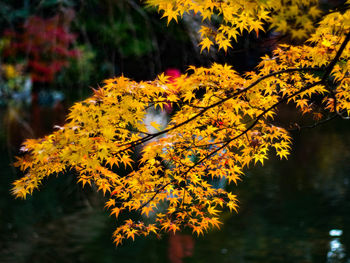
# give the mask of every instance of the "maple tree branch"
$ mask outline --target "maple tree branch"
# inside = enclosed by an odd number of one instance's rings
[[[153,201],[155,197],[169,185],[177,181],[174,179],[173,179],[167,183],[156,190],[152,197],[146,202],[139,207],[138,210],[141,210],[146,206],[152,201]]]
[[[336,55],[329,65],[328,65],[326,69],[323,77],[321,81],[325,83],[331,72],[338,61],[342,53],[350,40],[350,32],[348,32],[344,40],[336,54]],[[334,101],[333,102],[334,106],[334,110],[337,115],[343,119],[347,119],[346,120],[350,119],[350,115],[349,117],[343,116],[337,109],[337,99],[334,90],[327,85],[327,89],[330,93]]]
[[[203,115],[203,113],[204,113],[210,109],[215,107],[235,97],[251,89],[262,81],[266,79],[280,74],[293,72],[300,71],[318,71],[322,70],[320,68],[306,67],[304,68],[291,68],[271,73],[263,76],[258,79],[248,86],[217,102],[206,107],[201,111],[192,117],[183,122],[173,126],[173,127],[164,130],[154,134],[151,135],[155,137],[163,134],[167,132],[178,128],[190,122],[198,117]]]
[[[330,64],[326,67],[324,74],[321,80],[321,82],[325,83],[327,79],[331,73],[331,72],[338,61],[346,46],[350,40],[350,32],[348,32],[343,42],[340,47],[335,56],[332,60]]]
[[[350,40],[350,32],[349,32],[335,56],[331,62],[326,68],[323,76],[321,80],[317,82],[311,84],[288,96],[283,98],[265,110],[257,116],[252,124],[242,132],[236,136],[230,139],[226,142],[220,147],[216,149],[206,156],[201,159],[197,162],[191,167],[183,173],[186,174],[198,165],[229,145],[233,141],[245,134],[254,127],[263,116],[270,111],[282,103],[315,86],[324,83],[326,81],[345,48],[347,44]],[[257,82],[258,80],[252,84],[257,85],[261,80]],[[263,79],[268,77],[271,74],[263,76]],[[251,86],[249,86],[245,89],[247,89]]]
[[[142,144],[168,132],[176,129],[188,123],[201,116],[210,109],[211,109],[245,92],[246,92],[254,87],[262,81],[268,78],[281,74],[302,71],[318,71],[322,70],[321,68],[311,67],[307,67],[303,68],[291,68],[278,71],[270,73],[261,77],[245,88],[242,89],[221,100],[202,109],[201,111],[185,121],[184,121],[169,128],[156,133],[150,134],[138,140],[126,143],[119,146],[124,146],[131,145],[125,149],[121,150],[121,152],[132,148]]]
[[[239,134],[225,142],[224,144],[213,151],[209,154],[198,161],[179,176],[183,176],[187,174],[193,169],[200,164],[214,155],[218,152],[226,147],[233,141],[244,135],[255,126],[262,117],[271,110],[278,106],[280,104],[296,96],[302,92],[315,86],[322,83],[319,81],[301,89],[297,92],[286,97],[277,102],[273,105],[267,109],[266,109],[256,117],[254,122],[247,128]],[[279,74],[296,71],[301,71],[305,69],[312,70],[321,70],[317,68],[293,68],[287,69],[282,71],[271,73],[260,78],[254,82],[246,88],[241,90],[222,100],[209,106],[204,110],[197,114],[193,117],[175,126],[170,129],[167,129],[167,131],[180,127],[185,124],[200,116],[209,109],[214,107],[250,89],[265,79]],[[169,185],[177,181],[173,179],[156,190],[153,196],[146,202],[140,206],[139,210],[146,206],[163,190]],[[161,134],[165,133],[163,130]]]
[[[213,151],[209,154],[201,159],[192,166],[181,175],[187,174],[189,172],[198,165],[204,161],[208,159],[218,152],[226,147],[233,141],[239,138],[244,135],[255,126],[262,117],[271,110],[275,108],[282,103],[286,101],[311,88],[319,84],[321,84],[321,81],[313,83],[312,84],[304,88],[303,88],[296,92],[288,96],[283,98],[268,108],[266,109],[256,117],[253,123],[247,128],[239,134],[228,140],[221,146]]]
[[[239,138],[244,135],[255,126],[262,117],[267,113],[282,103],[315,86],[323,83],[327,80],[336,63],[339,59],[347,44],[350,40],[350,32],[346,37],[344,41],[331,62],[326,68],[323,76],[321,80],[313,83],[290,95],[283,98],[266,109],[255,118],[254,122],[250,125],[243,131],[239,134],[228,140],[221,146],[216,149],[198,161],[184,172],[180,176],[186,175],[193,169],[200,164],[214,155],[221,150],[225,148],[233,141]],[[175,126],[152,135],[149,137],[155,137],[182,126],[188,123],[201,115],[210,109],[219,105],[230,99],[243,93],[247,91],[255,86],[265,79],[276,75],[286,73],[305,70],[318,71],[322,69],[316,68],[291,68],[284,70],[280,71],[271,73],[264,76],[255,81],[247,87],[207,107],[194,116],[187,120]],[[147,205],[163,190],[169,185],[177,181],[173,179],[156,190],[153,196],[146,202],[140,206],[139,210],[140,210]]]

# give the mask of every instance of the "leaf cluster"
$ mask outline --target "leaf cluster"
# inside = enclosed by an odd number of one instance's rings
[[[27,140],[21,149],[24,153],[15,164],[27,175],[14,182],[12,193],[17,197],[24,198],[40,185],[44,178],[71,170],[75,170],[82,185],[95,185],[108,199],[106,206],[116,218],[122,213],[135,211],[149,220],[139,221],[128,219],[119,225],[113,235],[116,244],[120,244],[124,239],[152,233],[173,232],[186,228],[199,235],[213,227],[220,227],[219,215],[226,209],[237,211],[237,197],[224,189],[214,187],[211,180],[225,180],[236,183],[242,178],[246,169],[259,163],[263,164],[273,153],[283,160],[290,154],[291,138],[286,128],[279,126],[275,119],[280,105],[291,104],[304,114],[312,113],[317,120],[333,115],[348,118],[350,111],[350,78],[349,71],[350,9],[342,13],[334,12],[324,16],[318,27],[303,45],[297,46],[282,44],[269,56],[264,56],[255,71],[240,74],[227,65],[214,64],[209,68],[191,66],[187,73],[174,80],[161,73],[156,80],[136,82],[122,76],[105,80],[102,87],[94,91],[94,96],[72,106],[66,124],[44,138]],[[273,21],[275,12],[281,8],[288,10],[298,8],[293,14],[298,15],[303,6],[313,8],[314,2],[292,1],[286,6],[279,5],[280,1],[211,1],[149,0],[147,4],[159,6],[169,21],[186,11],[200,12],[205,20],[217,13],[224,17],[221,26],[238,27],[237,34],[241,34],[244,30],[261,30],[259,20],[272,21],[270,26],[276,26]],[[162,110],[168,105],[176,105],[179,110],[175,112],[167,126],[162,129],[156,121],[150,124],[158,130],[150,133],[145,122],[145,117],[149,109]],[[134,152],[142,150],[138,161],[133,158]],[[216,40],[224,49],[230,46]],[[130,169],[132,170],[125,175],[120,171]],[[318,15],[316,11],[309,16],[314,17]],[[228,40],[235,37],[232,33]]]

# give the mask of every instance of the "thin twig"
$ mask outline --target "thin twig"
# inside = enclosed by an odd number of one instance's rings
[[[326,123],[340,116],[336,114],[333,115],[323,120],[316,122],[310,125],[300,126],[296,127],[298,128],[290,129],[286,129],[291,132],[294,131],[299,131],[305,129],[311,129]]]

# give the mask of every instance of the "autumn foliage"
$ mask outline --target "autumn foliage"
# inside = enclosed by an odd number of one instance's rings
[[[290,104],[304,114],[312,114],[316,122],[325,121],[336,117],[349,118],[350,110],[350,80],[349,69],[350,11],[346,6],[340,11],[320,11],[317,1],[288,1],[274,0],[230,1],[214,0],[147,0],[147,4],[158,7],[167,21],[176,20],[185,15],[200,15],[204,26],[200,29],[202,50],[209,49],[214,45],[225,50],[232,47],[232,43],[241,33],[253,31],[257,34],[269,28],[303,41],[302,45],[281,44],[269,55],[264,56],[255,71],[239,74],[229,65],[214,64],[209,68],[190,66],[187,73],[171,80],[163,73],[154,81],[136,82],[122,76],[105,80],[103,87],[95,90],[93,96],[74,105],[70,110],[66,124],[44,138],[27,140],[21,149],[23,154],[15,164],[27,175],[14,182],[12,193],[17,197],[24,198],[38,188],[43,180],[50,175],[59,175],[73,169],[82,185],[94,185],[108,198],[106,206],[114,216],[118,217],[121,213],[138,212],[144,220],[128,219],[118,225],[113,235],[116,244],[120,244],[126,238],[162,232],[174,232],[187,228],[199,235],[211,228],[220,226],[220,213],[226,209],[237,211],[237,197],[223,188],[215,187],[214,181],[223,180],[235,183],[242,178],[246,169],[267,159],[273,154],[286,159],[291,149],[291,138],[286,128],[279,126],[273,121],[281,104]],[[158,132],[150,132],[143,120],[150,109],[161,111],[170,103],[177,108],[166,127],[154,122],[150,123]],[[215,17],[217,26],[208,26]],[[139,159],[133,156],[139,152]],[[124,176],[125,170],[130,172]]]

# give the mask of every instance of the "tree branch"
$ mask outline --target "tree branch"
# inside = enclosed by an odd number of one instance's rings
[[[164,134],[172,130],[174,130],[188,123],[201,116],[210,109],[211,109],[239,95],[244,93],[251,89],[257,85],[262,81],[268,78],[281,74],[302,71],[318,71],[323,70],[320,68],[307,67],[303,68],[291,68],[283,70],[270,73],[261,77],[245,88],[244,88],[221,100],[204,108],[198,113],[192,117],[178,124],[177,124],[170,128],[161,131],[156,133],[150,134],[138,140],[131,142],[126,143],[119,146],[124,146],[131,145],[126,149],[129,149],[142,144],[153,139],[154,138]]]
[[[232,138],[228,140],[221,146],[213,151],[209,154],[198,161],[184,172],[180,176],[186,175],[193,169],[200,164],[214,155],[221,150],[225,148],[233,141],[239,138],[244,135],[255,126],[262,117],[271,110],[275,108],[282,103],[315,86],[320,84],[325,83],[330,74],[345,48],[347,44],[350,40],[350,33],[348,33],[345,39],[330,64],[326,68],[323,76],[321,81],[316,82],[309,85],[290,95],[283,98],[265,110],[257,116],[252,124],[247,128],[239,134]],[[232,98],[241,94],[247,91],[258,84],[263,80],[276,75],[285,73],[292,72],[307,70],[316,71],[321,70],[317,68],[291,68],[284,70],[280,71],[271,73],[267,75],[263,76],[251,84],[247,87],[233,94],[222,100],[207,107],[191,118],[173,127],[152,135],[155,137],[182,126],[188,123],[196,118],[200,116],[205,112],[212,108],[217,106]],[[145,203],[138,208],[141,209],[150,203],[156,196],[159,193],[163,190],[169,185],[177,181],[173,179],[158,189],[156,191],[152,197]]]
[[[301,126],[297,126],[297,128],[291,129],[286,129],[291,132],[294,131],[299,131],[303,129],[311,129],[323,124],[324,124],[340,116],[337,114],[335,114],[325,119],[314,123],[310,125]]]
[[[346,46],[350,40],[350,31],[346,36],[344,40],[336,54],[336,55],[331,62],[326,68],[323,76],[321,80],[321,82],[326,83],[327,78],[328,78],[331,73],[331,72],[338,61],[340,57]]]
[[[274,104],[270,107],[266,109],[256,117],[254,122],[247,128],[242,132],[236,136],[230,139],[220,147],[211,152],[210,154],[204,157],[183,173],[186,174],[198,165],[229,145],[233,141],[245,134],[254,127],[263,116],[271,110],[278,106],[280,104],[315,86],[320,84],[325,83],[330,74],[345,48],[347,44],[350,40],[350,33],[348,33],[341,46],[337,52],[331,63],[326,67],[322,80],[311,84],[288,96],[283,98]],[[262,80],[268,77],[273,73],[266,75],[249,86],[245,90],[252,86],[258,84]],[[225,100],[232,97],[230,96]]]

